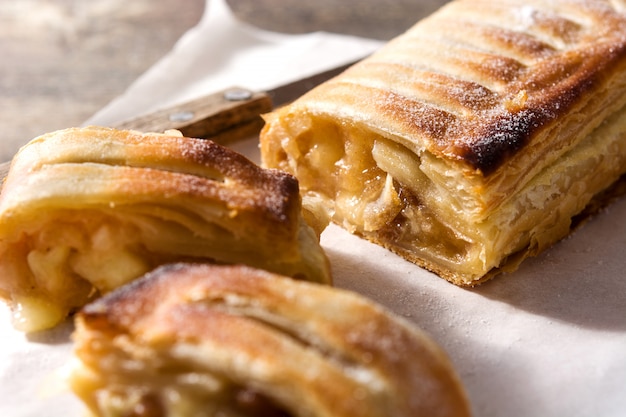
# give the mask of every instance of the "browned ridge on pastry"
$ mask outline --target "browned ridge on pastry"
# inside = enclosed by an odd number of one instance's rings
[[[72,387],[96,415],[108,415],[113,410],[121,415],[135,415],[133,410],[150,409],[153,416],[268,416],[365,417],[468,416],[469,410],[464,391],[448,358],[430,338],[403,320],[357,294],[327,286],[292,279],[244,266],[175,264],[161,267],[143,278],[121,288],[86,306],[76,317],[76,353],[81,362],[72,377]]]
[[[329,267],[316,233],[303,221],[297,180],[291,175],[274,170],[262,169],[238,153],[207,140],[182,137],[176,131],[162,134],[89,127],[63,130],[44,135],[29,142],[15,157],[0,196],[0,295],[9,301],[17,315],[16,326],[25,330],[35,330],[53,325],[70,312],[98,294],[105,293],[143,274],[161,264],[178,260],[192,259],[224,263],[245,263],[295,277],[329,283]]]
[[[297,101],[266,116],[267,123],[261,136],[264,165],[283,169],[297,176],[309,210],[391,249],[458,284],[472,285],[486,278],[487,274],[517,265],[526,256],[537,253],[568,233],[570,218],[582,210],[592,197],[614,183],[626,170],[624,120],[626,100],[626,6],[624,1],[590,0],[521,1],[458,1],[453,1],[336,78],[312,90]]]
[[[557,121],[575,108],[595,100],[617,100],[611,105],[618,109],[624,100],[619,89],[602,92],[608,97],[596,97],[593,93],[603,86],[607,77],[624,70],[626,39],[624,32],[624,15],[613,9],[610,2],[598,1],[576,2],[558,1],[538,7],[527,1],[484,2],[460,1],[442,10],[394,41],[373,57],[353,67],[340,77],[314,91],[313,98],[333,106],[345,106],[343,113],[357,112],[353,117],[375,122],[384,117],[388,129],[396,130],[409,139],[417,138],[417,145],[443,157],[464,161],[485,175],[491,174],[510,159],[524,146],[555,146],[532,140],[549,124]]]

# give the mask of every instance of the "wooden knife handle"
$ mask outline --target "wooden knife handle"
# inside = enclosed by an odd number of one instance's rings
[[[128,120],[113,126],[120,129],[132,129],[147,132],[162,132],[169,129],[176,129],[181,131],[185,137],[210,138],[218,143],[225,144],[239,140],[258,132],[262,126],[261,114],[268,112],[272,109],[272,101],[267,93],[255,92],[242,88],[234,87],[181,104],[153,112],[149,114]]]
[[[180,130],[185,137],[208,138],[223,145],[247,138],[259,133],[263,123],[261,115],[272,110],[272,101],[268,93],[256,92],[237,87],[232,87],[185,103],[166,108],[122,122],[112,126],[119,129],[129,129],[147,132],[161,132],[171,129]],[[0,163],[0,180],[7,176],[10,166],[10,162]]]

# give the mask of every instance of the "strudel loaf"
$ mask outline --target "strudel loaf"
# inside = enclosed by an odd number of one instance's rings
[[[14,158],[0,196],[0,294],[12,307],[17,328],[30,331],[51,327],[88,301],[136,278],[161,264],[183,260],[247,264],[293,277],[324,283],[331,282],[328,262],[319,244],[318,235],[303,221],[297,181],[289,174],[260,168],[239,154],[207,140],[182,137],[176,132],[153,134],[96,127],[63,130],[47,134],[33,140],[23,147]]]
[[[74,336],[77,362],[70,379],[71,387],[96,416],[242,417],[246,416],[341,417],[465,417],[470,415],[470,407],[462,384],[445,352],[426,334],[396,315],[355,293],[309,282],[299,281],[245,266],[192,265],[183,263],[163,266],[143,277],[89,304],[77,314]]]
[[[332,221],[423,266],[454,283],[465,286],[475,285],[502,271],[514,269],[524,258],[538,253],[571,232],[572,220],[594,197],[616,183],[626,171],[626,2],[615,0],[530,0],[468,1],[460,0],[451,2],[339,76],[319,86],[291,104],[267,115],[261,138],[263,164],[293,173],[299,180],[308,213],[322,223]]]

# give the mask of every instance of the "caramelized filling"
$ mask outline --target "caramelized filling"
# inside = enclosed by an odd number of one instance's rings
[[[136,230],[121,226],[109,218],[107,221],[98,221],[92,224],[88,221],[80,222],[51,221],[36,235],[24,234],[20,244],[8,246],[3,255],[22,261],[14,263],[10,267],[21,269],[23,274],[2,274],[8,277],[16,276],[30,277],[26,280],[7,279],[2,282],[2,292],[7,294],[13,304],[14,322],[15,327],[23,331],[35,331],[53,326],[101,292],[107,292],[141,275],[151,269],[155,265],[146,260],[146,251],[140,244]],[[9,267],[4,263],[3,268]]]
[[[284,159],[278,161],[281,168],[293,171],[304,190],[305,205],[323,205],[326,211],[334,221],[354,233],[386,242],[395,247],[427,258],[432,262],[456,265],[475,251],[470,238],[456,234],[451,226],[442,221],[442,216],[428,209],[434,205],[423,202],[428,199],[437,198],[434,193],[435,184],[420,170],[420,159],[406,148],[372,132],[361,130],[349,125],[339,127],[330,122],[318,118],[299,125],[293,122],[282,127],[289,133],[283,136],[293,138],[282,142]],[[317,202],[306,201],[313,195]]]

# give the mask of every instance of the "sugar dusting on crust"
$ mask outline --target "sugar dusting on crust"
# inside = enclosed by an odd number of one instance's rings
[[[110,330],[112,336],[125,334],[150,346],[151,341],[173,343],[173,347],[197,345],[196,349],[205,349],[210,346],[236,346],[225,360],[246,361],[251,357],[256,358],[244,373],[235,370],[235,382],[248,374],[254,375],[252,385],[271,398],[285,400],[275,390],[281,390],[282,373],[289,376],[289,382],[303,396],[297,403],[298,408],[306,405],[309,394],[317,399],[312,403],[324,410],[331,409],[341,416],[368,415],[420,415],[467,416],[469,412],[466,397],[448,360],[433,341],[408,324],[356,294],[334,288],[297,281],[247,267],[176,264],[162,267],[129,285],[105,296],[83,309],[78,318],[86,325],[78,327],[82,332]],[[279,356],[277,352],[299,358],[306,356],[318,365],[310,368]],[[216,359],[204,354],[203,369],[223,369],[225,362],[206,366]],[[338,398],[332,397],[335,392],[343,394]],[[259,377],[264,384],[255,384]]]
[[[362,97],[359,104],[379,118],[380,111],[393,123],[403,125],[398,130],[418,139],[434,152],[450,158],[465,161],[485,175],[489,175],[532,141],[537,132],[566,112],[601,83],[626,59],[626,16],[615,12],[611,6],[624,10],[623,2],[587,1],[575,7],[564,1],[540,8],[521,2],[517,8],[507,4],[497,5],[493,14],[486,10],[480,14],[464,16],[465,22],[454,21],[453,17],[442,17],[429,20],[427,33],[418,25],[414,33],[407,34],[409,44],[424,34],[423,42],[436,43],[441,59],[421,58],[424,46],[416,48],[413,55],[408,54],[408,47],[400,42],[392,42],[378,54],[360,64],[333,83],[334,89],[344,82],[354,82],[355,89],[366,88],[373,102]],[[390,74],[402,71],[404,81]],[[477,35],[464,40],[467,30]],[[411,69],[419,81],[408,78]],[[376,77],[385,78],[381,85],[376,84]],[[447,76],[450,81],[447,85],[440,81]],[[468,5],[459,7],[473,10],[477,8]],[[438,93],[430,96],[433,89]]]
[[[239,183],[245,186],[252,187],[257,190],[250,195],[251,199],[250,203],[269,209],[278,220],[289,221],[288,217],[293,214],[293,206],[299,203],[299,192],[297,180],[291,175],[281,171],[261,168],[242,155],[206,139],[179,138],[179,146],[186,161],[208,167],[221,175],[220,181],[229,184]],[[203,181],[197,181],[199,185]]]
[[[131,188],[133,179],[148,181],[152,177],[162,180],[169,176],[169,189],[178,184],[177,189],[185,189],[189,194],[198,196],[207,195],[209,190],[216,190],[213,197],[233,198],[249,207],[254,207],[279,223],[289,224],[294,213],[300,203],[298,184],[294,177],[286,173],[261,168],[240,154],[209,140],[183,137],[178,132],[152,133],[119,130],[95,126],[83,128],[66,129],[43,136],[26,146],[19,161],[29,164],[28,170],[35,170],[54,165],[91,163],[108,165],[119,170],[118,178],[125,172],[134,174],[124,182]],[[67,152],[67,148],[75,148],[75,152]],[[110,186],[123,186],[116,182]],[[89,147],[83,146],[88,141]],[[33,154],[26,158],[26,153]]]

